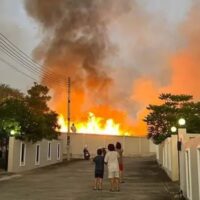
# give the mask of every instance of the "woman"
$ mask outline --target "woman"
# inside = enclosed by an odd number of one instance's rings
[[[121,144],[122,143],[118,142],[116,144],[116,151],[117,151],[119,155],[119,160],[118,158],[119,163],[119,167],[120,177],[120,182],[123,183],[124,183],[123,178],[124,165],[123,164],[123,150],[121,146]]]
[[[109,144],[108,146],[108,150],[109,150],[106,154],[104,161],[108,166],[108,177],[110,180],[110,191],[114,191],[114,189],[117,189],[115,190],[120,191],[119,182],[119,161],[118,163],[119,154],[115,151],[115,147],[114,144]]]

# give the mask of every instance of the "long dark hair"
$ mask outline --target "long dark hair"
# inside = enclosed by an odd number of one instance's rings
[[[109,144],[108,146],[108,150],[111,151],[115,151],[115,147],[114,144]]]
[[[102,149],[97,149],[97,155],[102,155]]]
[[[120,149],[119,150],[121,149],[121,144],[122,143],[118,142],[116,144],[116,149]]]

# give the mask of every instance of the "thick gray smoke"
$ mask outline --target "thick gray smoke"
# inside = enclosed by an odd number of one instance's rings
[[[44,68],[45,72],[53,72],[54,76],[53,81],[44,77],[42,82],[54,89],[55,94],[54,99],[56,103],[55,107],[58,112],[66,112],[60,104],[65,104],[65,91],[58,90],[57,83],[58,80],[65,80],[68,75],[73,79],[73,89],[76,99],[73,100],[74,104],[73,110],[78,114],[84,109],[86,110],[96,106],[105,105],[110,106],[114,110],[122,111],[123,116],[136,116],[138,112],[146,106],[140,103],[134,98],[142,95],[132,94],[136,91],[143,94],[142,97],[149,99],[149,95],[145,96],[145,91],[140,91],[137,86],[139,80],[151,80],[159,87],[164,86],[169,83],[171,75],[170,60],[171,55],[176,47],[177,34],[168,28],[168,24],[163,19],[148,13],[138,5],[136,0],[36,0],[25,0],[25,6],[28,14],[36,20],[41,25],[44,35],[44,39],[33,54],[44,63]],[[103,114],[106,116],[106,109]]]
[[[34,54],[36,58],[42,60],[44,64],[45,72],[53,72],[54,76],[51,80],[45,77],[43,78],[42,82],[55,90],[55,100],[60,99],[61,92],[57,90],[57,83],[60,79],[64,82],[69,75],[73,82],[73,89],[84,95],[84,103],[85,107],[91,107],[90,103],[96,103],[94,99],[99,94],[97,104],[108,102],[112,95],[108,95],[109,91],[112,90],[113,81],[110,72],[109,65],[104,63],[105,58],[115,53],[115,46],[110,43],[108,32],[108,26],[111,22],[130,10],[130,5],[129,0],[122,1],[120,0],[67,0],[53,0],[49,1],[43,0],[25,0],[25,6],[28,14],[36,20],[42,27],[44,34],[44,39],[35,51]]]
[[[113,47],[108,40],[107,28],[107,24],[113,16],[125,10],[125,7],[121,7],[121,4],[119,0],[115,1],[97,0],[94,1],[90,0],[53,0],[49,1],[43,0],[26,0],[26,8],[29,14],[39,22],[42,26],[46,37],[41,45],[35,50],[35,55],[39,58],[44,59],[44,64],[47,71],[50,70],[54,72],[55,80],[63,79],[69,76],[74,80],[77,86],[85,86],[91,89],[108,86],[111,81],[111,79],[106,72],[105,67],[101,64],[105,57],[113,51]],[[113,2],[119,6],[113,7]],[[42,80],[48,84],[48,80]]]

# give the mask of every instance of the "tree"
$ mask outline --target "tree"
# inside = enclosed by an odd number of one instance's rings
[[[170,130],[172,126],[177,126],[177,123],[178,119],[182,117],[186,119],[187,123],[187,130],[194,133],[196,132],[200,132],[200,102],[193,103],[192,98],[194,98],[190,95],[179,95],[165,94],[161,94],[159,98],[163,101],[164,101],[163,104],[159,105],[150,105],[146,108],[149,110],[149,114],[144,118],[144,120],[147,124],[148,128],[148,138],[153,140],[153,142],[157,144],[161,142],[171,135],[171,131]]]
[[[13,98],[11,98],[4,100],[0,105],[0,130],[1,134],[11,135],[10,134],[11,130],[14,130],[17,136],[18,135],[22,132],[23,125],[26,124],[27,120],[28,120],[29,110],[24,101],[22,100],[17,99]]]
[[[13,131],[15,132],[13,133],[18,133],[20,132],[20,128],[21,128],[18,122],[12,119],[2,120],[0,118],[0,139],[3,138],[8,137],[12,132]]]
[[[36,142],[43,139],[56,139],[58,136],[58,132],[56,131],[59,127],[57,123],[57,118],[58,116],[56,112],[51,111],[47,105],[47,101],[51,98],[47,95],[48,91],[48,88],[44,86],[34,83],[34,86],[28,91],[28,95],[21,99],[15,98],[9,98],[0,103],[0,132],[9,135],[11,130],[15,130],[15,137],[19,139],[29,141]]]
[[[15,89],[12,88],[7,85],[3,84],[0,84],[0,102],[1,102],[7,99],[8,98],[19,98],[19,99],[23,98],[23,92],[22,94],[19,90]]]
[[[48,87],[38,84],[35,82],[34,81],[34,86],[26,92],[29,94],[26,97],[26,101],[31,109],[32,109],[36,112],[41,114],[49,111],[49,107],[48,107],[47,103],[51,98],[48,94],[49,90]]]

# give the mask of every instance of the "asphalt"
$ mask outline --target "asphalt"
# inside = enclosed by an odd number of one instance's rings
[[[145,200],[165,200],[178,199],[177,193],[178,191],[178,185],[170,181],[170,180],[165,173],[159,166],[156,161],[154,156],[146,156],[140,157],[125,158],[125,183],[121,184],[121,192],[109,192],[109,183],[106,171],[102,191],[96,191],[92,190],[94,169],[94,165],[92,161],[76,160],[70,162],[64,161],[63,163],[19,174],[1,175],[0,178],[0,200],[94,200]]]

